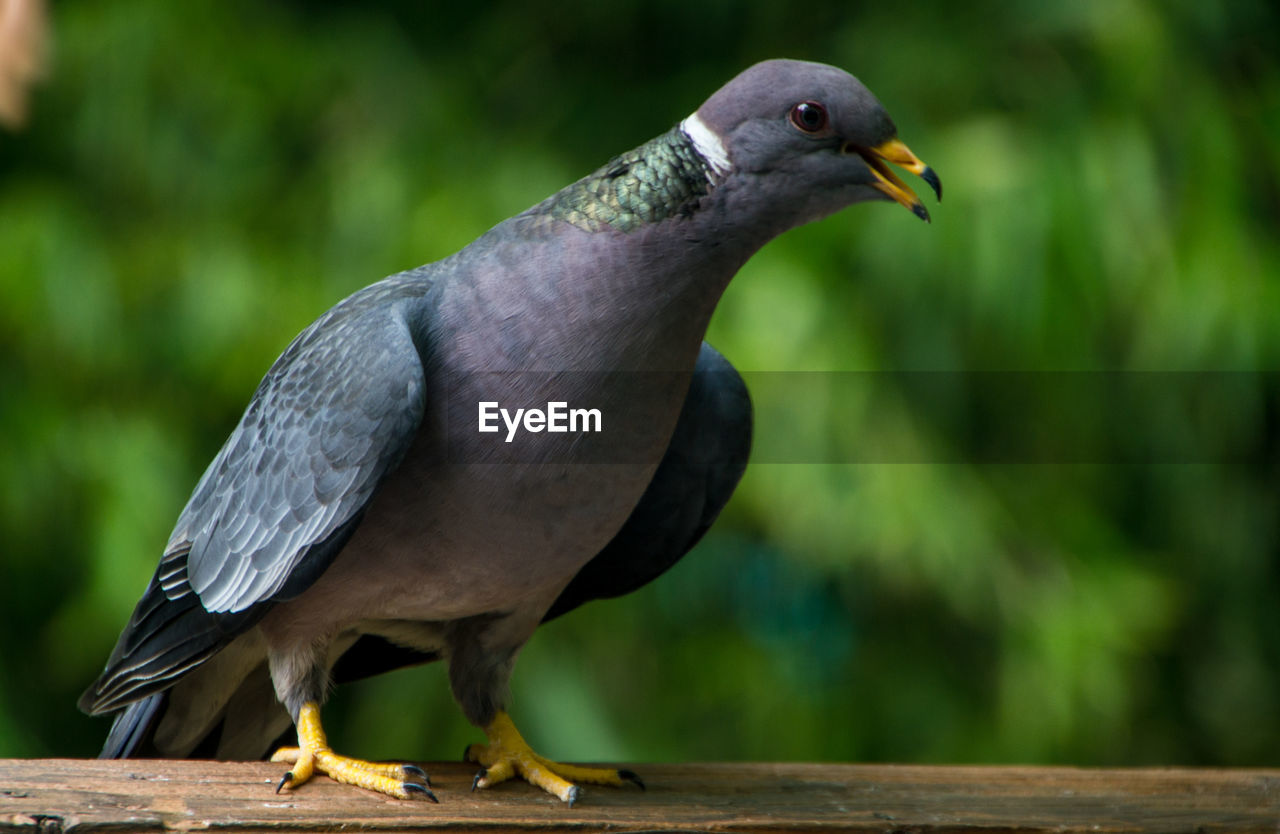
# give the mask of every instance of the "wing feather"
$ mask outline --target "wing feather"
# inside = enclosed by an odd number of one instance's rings
[[[403,274],[373,285],[341,302],[300,334],[267,373],[234,431],[204,473],[177,522],[155,574],[101,676],[80,701],[83,709],[95,713],[111,711],[163,690],[256,623],[274,602],[300,593],[319,576],[350,538],[383,479],[400,463],[412,443],[424,410],[424,369],[401,303],[424,292],[426,283]]]
[[[313,544],[324,540],[367,504],[387,473],[407,452],[424,409],[422,367],[406,324],[383,312],[379,321],[339,321],[303,334],[266,378],[233,438],[210,466],[208,475],[175,528],[175,536],[190,542],[187,579],[207,611],[237,613],[278,594]]]

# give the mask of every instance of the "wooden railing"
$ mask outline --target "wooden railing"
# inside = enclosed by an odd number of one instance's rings
[[[398,831],[439,827],[454,831],[678,831],[763,832],[826,829],[895,832],[1280,832],[1280,770],[1152,769],[1085,769],[1054,767],[931,766],[815,764],[698,764],[631,766],[643,775],[649,790],[589,788],[574,808],[522,783],[507,783],[486,791],[470,792],[475,766],[456,763],[425,764],[440,802],[394,800],[318,778],[294,791],[275,794],[280,764],[139,760],[113,761],[45,759],[0,761],[0,831],[80,832],[218,829],[222,831]]]

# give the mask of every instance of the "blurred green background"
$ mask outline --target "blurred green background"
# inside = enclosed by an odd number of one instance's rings
[[[152,571],[177,513],[268,366],[298,330],[340,298],[383,275],[449,254],[492,225],[677,122],[731,75],[760,58],[785,56],[833,62],[859,75],[892,113],[906,142],[941,174],[947,193],[928,227],[895,205],[861,205],[770,244],[734,281],[713,322],[710,339],[744,371],[1280,371],[1280,13],[1268,2],[1019,2],[880,4],[644,0],[443,4],[88,0],[53,4],[53,65],[26,130],[0,139],[0,756],[94,755],[108,724],[76,713],[74,699],[96,674]],[[830,401],[761,407],[759,432],[836,431],[851,445],[888,433],[930,452],[914,463],[753,464],[720,523],[697,550],[660,581],[623,600],[594,603],[540,631],[522,655],[513,684],[513,714],[541,752],[566,759],[1280,764],[1280,399],[1266,376],[1251,377],[1209,446],[1235,450],[1231,460],[1109,462],[1125,437],[1166,429],[1170,414],[1138,404],[1094,434],[1078,460],[987,463],[949,456],[948,414],[914,412],[911,397],[879,397],[874,411]],[[368,757],[453,758],[480,734],[461,719],[437,664],[340,689],[327,723],[336,747]],[[1061,375],[1030,375],[1026,420],[1052,431],[1057,414],[1035,394]]]

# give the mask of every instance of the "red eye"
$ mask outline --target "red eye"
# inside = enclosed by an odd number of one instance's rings
[[[795,105],[790,112],[790,120],[795,127],[807,133],[816,133],[826,127],[828,123],[828,117],[826,109],[821,104],[811,101],[806,101]]]

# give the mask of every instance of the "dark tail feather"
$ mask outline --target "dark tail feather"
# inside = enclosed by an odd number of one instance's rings
[[[99,755],[99,759],[117,759],[130,757],[149,744],[156,723],[168,695],[167,691],[153,694],[130,704],[122,711],[117,714],[109,734]]]

